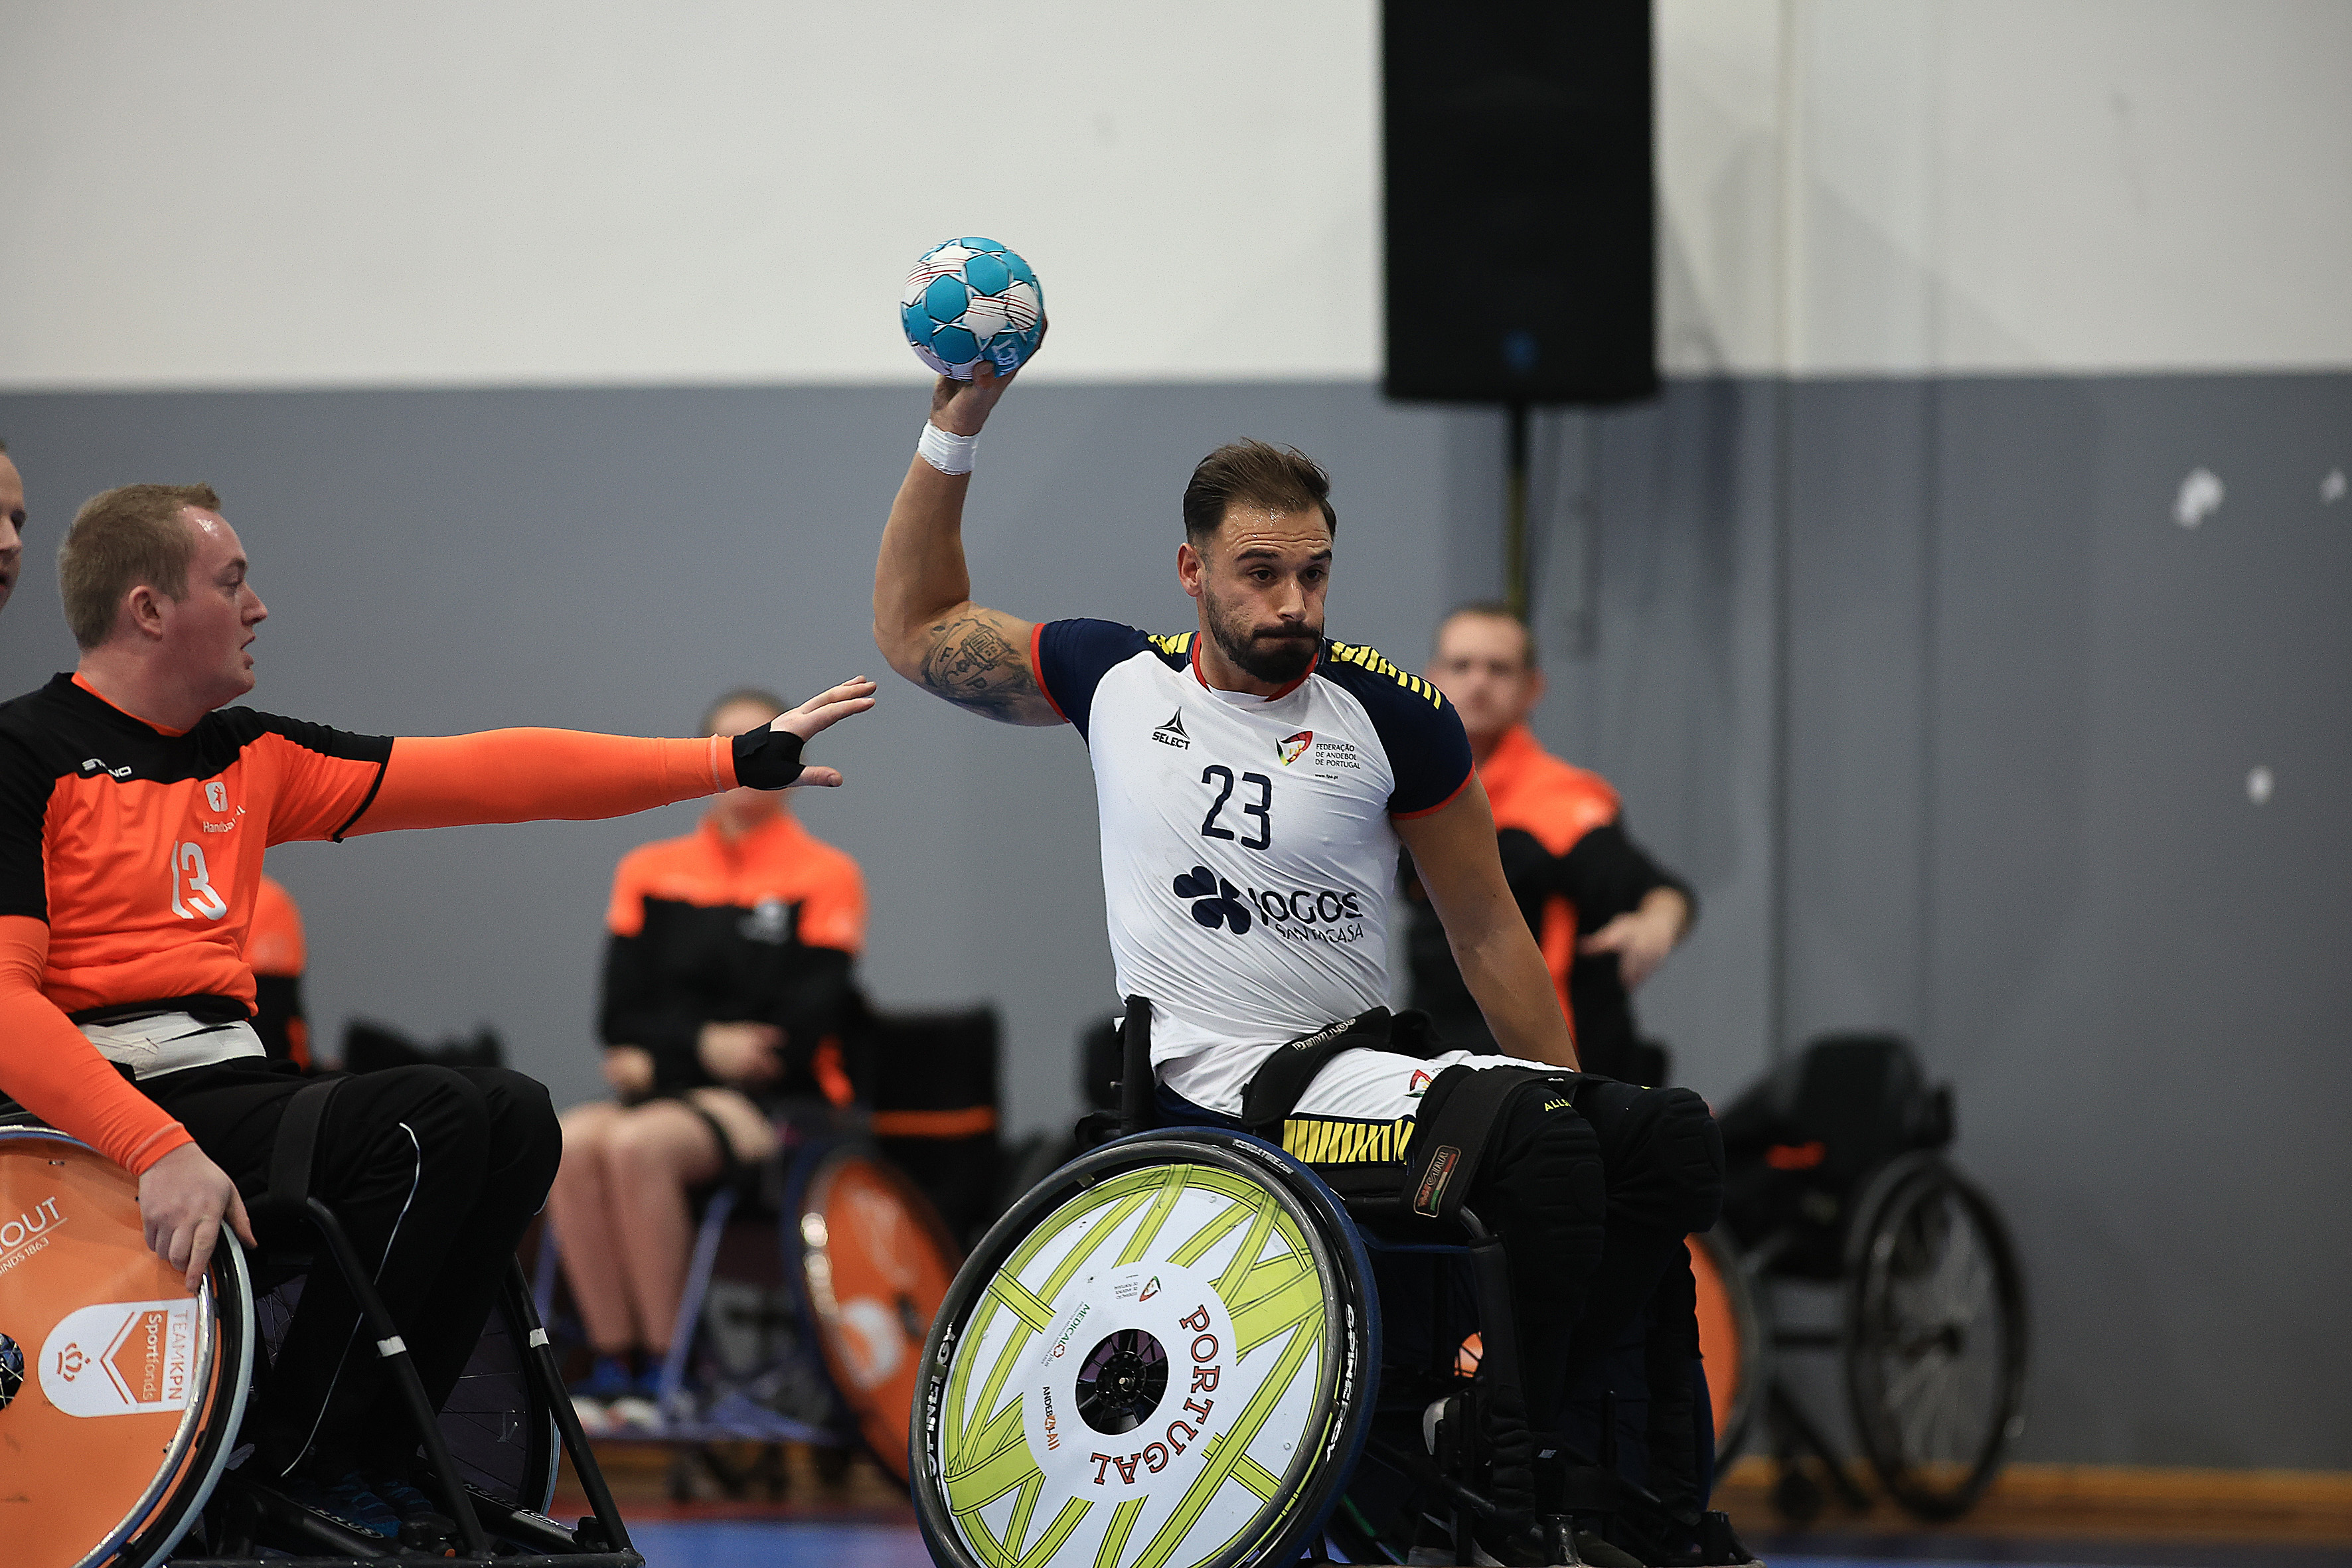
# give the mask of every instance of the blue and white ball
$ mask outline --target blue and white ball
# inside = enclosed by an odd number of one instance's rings
[[[1015,372],[1038,347],[1045,323],[1041,288],[1032,268],[1021,256],[990,238],[969,237],[945,241],[923,254],[909,275],[901,295],[901,318],[907,339],[919,358],[935,372],[960,380],[970,380],[982,360],[993,364],[999,376]]]

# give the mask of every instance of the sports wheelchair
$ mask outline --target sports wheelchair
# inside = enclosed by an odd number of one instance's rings
[[[996,1100],[1001,1024],[992,1007],[868,1015],[858,1028],[849,1078],[863,1091],[858,1101],[788,1100],[776,1110],[779,1154],[704,1188],[676,1334],[656,1382],[662,1426],[598,1434],[606,1440],[661,1444],[673,1449],[667,1483],[673,1499],[688,1501],[709,1481],[734,1499],[761,1489],[773,1501],[786,1489],[783,1443],[811,1447],[820,1476],[839,1478],[861,1446],[903,1483],[917,1363],[924,1335],[962,1255],[956,1237],[991,1215],[997,1163]],[[544,1229],[533,1278],[535,1304],[562,1349],[581,1340],[560,1289],[560,1240],[551,1226]],[[740,1444],[758,1445],[748,1465],[725,1451]]]
[[[1778,1469],[1772,1498],[1777,1511],[1801,1525],[1819,1516],[1827,1500],[1814,1470],[1857,1512],[1870,1505],[1789,1375],[1788,1352],[1836,1356],[1854,1437],[1884,1488],[1907,1511],[1930,1522],[1956,1519],[1978,1501],[2022,1429],[2029,1322],[2023,1280],[2006,1226],[1989,1198],[1945,1158],[1956,1130],[1950,1086],[1930,1086],[1911,1047],[1893,1035],[1824,1036],[1769,1073],[1717,1115],[1727,1160],[1725,1217],[1715,1237],[1737,1260],[1727,1278],[1753,1289],[1752,1325],[1738,1335],[1747,1380],[1757,1386]]]
[[[85,1145],[18,1112],[0,1120],[0,1536],[10,1568],[264,1568],[265,1563],[415,1565],[493,1558],[506,1568],[643,1568],[562,1392],[547,1342],[516,1267],[453,1395],[436,1418],[388,1313],[336,1217],[307,1190],[308,1160],[278,1159],[269,1196],[247,1208],[306,1220],[315,1247],[248,1252],[226,1232],[197,1295],[144,1246],[134,1178]],[[452,1529],[445,1534],[404,1529],[398,1542],[355,1531],[242,1472],[238,1433],[254,1381],[291,1315],[304,1276],[316,1267],[338,1268],[362,1305],[368,1334],[404,1401]],[[569,1527],[548,1517],[560,1459],[567,1455],[594,1511]]]
[[[1663,1509],[1620,1470],[1616,1422],[1603,1414],[1599,1463],[1574,1463],[1556,1436],[1532,1432],[1528,1453],[1489,1452],[1488,1401],[1518,1399],[1518,1368],[1507,1259],[1500,1240],[1465,1206],[1443,1228],[1411,1213],[1402,1163],[1310,1166],[1247,1133],[1212,1126],[1161,1127],[1150,1056],[1148,1004],[1129,998],[1114,1140],[1065,1165],[1015,1203],[977,1246],[948,1292],[924,1348],[910,1455],[918,1523],[940,1568],[1235,1568],[1286,1564],[1308,1552],[1353,1563],[1473,1562],[1496,1543],[1533,1562],[1750,1562],[1720,1514],[1703,1515],[1683,1556],[1654,1544]],[[1504,1464],[1533,1471],[1532,1509],[1495,1484]]]

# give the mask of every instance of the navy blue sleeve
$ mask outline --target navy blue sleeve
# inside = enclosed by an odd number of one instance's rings
[[[1087,734],[1092,699],[1099,681],[1110,668],[1151,647],[1146,633],[1117,623],[1092,619],[1068,619],[1038,624],[1033,637],[1032,658],[1039,687],[1056,711],[1076,727],[1083,739]]]
[[[1372,648],[1333,641],[1315,672],[1353,694],[1364,704],[1386,752],[1396,784],[1387,805],[1391,816],[1408,817],[1431,813],[1450,803],[1471,779],[1475,769],[1465,731],[1454,709],[1433,685],[1392,664]]]

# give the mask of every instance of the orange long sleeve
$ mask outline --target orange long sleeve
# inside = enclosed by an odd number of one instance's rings
[[[680,740],[625,737],[544,729],[510,729],[460,736],[395,739],[379,790],[348,831],[352,835],[415,828],[558,819],[588,820],[625,816],[674,802],[707,796],[736,786],[731,740],[726,736]]]
[[[24,916],[0,917],[0,1090],[53,1126],[87,1143],[137,1176],[172,1150],[193,1141],[184,1127],[125,1079],[39,989],[48,946],[48,928],[42,921]]]

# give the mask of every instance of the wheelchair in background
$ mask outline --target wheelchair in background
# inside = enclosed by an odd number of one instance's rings
[[[213,1568],[260,1568],[264,1562],[369,1559],[390,1563],[496,1559],[518,1568],[643,1568],[572,1413],[518,1268],[509,1278],[457,1390],[436,1417],[364,1268],[331,1213],[316,1199],[278,1193],[250,1206],[257,1219],[272,1210],[306,1220],[315,1247],[246,1248],[226,1234],[197,1295],[143,1244],[135,1179],[83,1144],[20,1114],[0,1119],[0,1426],[8,1483],[0,1498],[0,1533],[11,1568],[145,1568],[166,1562]],[[283,1331],[308,1272],[337,1268],[362,1305],[368,1333],[403,1396],[454,1532],[394,1542],[353,1531],[240,1470],[238,1434],[254,1381]],[[568,1456],[594,1511],[568,1528],[548,1516],[560,1458]]]
[[[1855,1437],[1880,1482],[1901,1507],[1926,1521],[1951,1521],[1980,1499],[2021,1429],[2029,1333],[2024,1284],[2007,1227],[1989,1198],[1945,1157],[1956,1130],[1950,1086],[1930,1086],[1909,1044],[1891,1035],[1826,1036],[1781,1064],[1717,1114],[1728,1160],[1725,1216],[1715,1234],[1751,1288],[1758,1311],[1751,1333],[1738,1335],[1748,1378],[1757,1385],[1778,1468],[1773,1504],[1791,1522],[1811,1522],[1827,1499],[1801,1461],[1812,1458],[1845,1505],[1861,1511],[1869,1501],[1791,1384],[1779,1358],[1793,1352],[1835,1356]],[[1822,1295],[1835,1298],[1832,1326],[1794,1322],[1810,1296],[1819,1320]]]
[[[782,1498],[787,1487],[783,1444],[812,1448],[820,1476],[837,1480],[861,1447],[903,1484],[917,1364],[923,1339],[963,1252],[958,1241],[990,1217],[997,1158],[996,1098],[999,1023],[992,1008],[872,1016],[859,1031],[849,1075],[862,1094],[845,1107],[817,1100],[787,1104],[777,1116],[778,1155],[703,1192],[676,1335],[656,1381],[661,1426],[599,1433],[599,1439],[670,1447],[669,1494],[688,1501],[707,1480],[727,1496]],[[561,1240],[547,1228],[533,1273],[536,1308],[567,1348],[581,1338],[559,1289]],[[730,1457],[729,1447],[756,1445],[748,1465]]]
[[[1201,1568],[1285,1563],[1309,1551],[1350,1562],[1474,1561],[1484,1539],[1556,1564],[1607,1559],[1608,1542],[1655,1563],[1679,1560],[1656,1543],[1662,1506],[1618,1469],[1608,1422],[1599,1463],[1580,1462],[1554,1434],[1531,1433],[1527,1453],[1489,1452],[1488,1402],[1521,1400],[1507,1264],[1501,1242],[1466,1206],[1444,1223],[1412,1215],[1401,1163],[1311,1166],[1246,1133],[1213,1127],[1159,1128],[1144,1005],[1133,1001],[1122,1045],[1116,1139],[1063,1165],[1016,1202],[973,1250],[943,1302],[923,1352],[910,1458],[918,1521],[940,1568],[1118,1568],[1133,1563]],[[1719,1513],[1694,1521],[1689,1561],[1748,1562]]]

